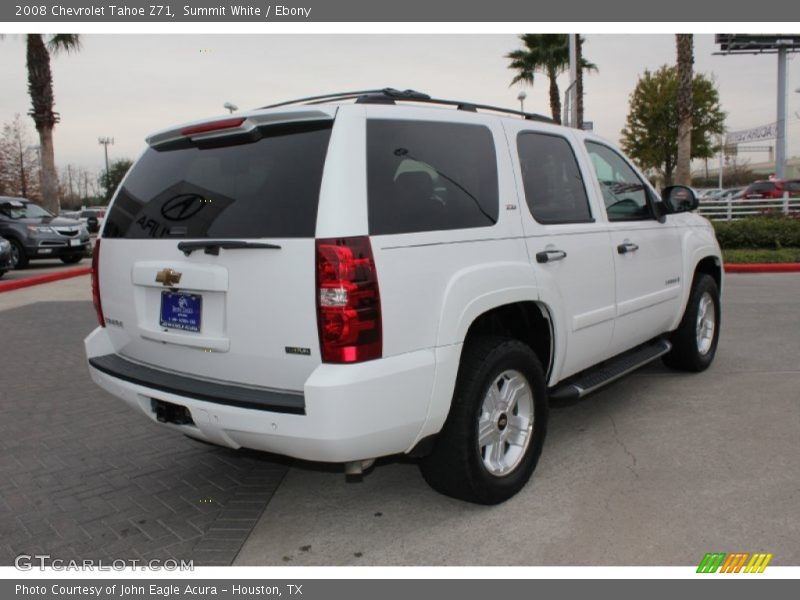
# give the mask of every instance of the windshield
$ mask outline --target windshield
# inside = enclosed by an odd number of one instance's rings
[[[314,237],[319,195],[332,121],[311,123],[300,123],[264,130],[262,139],[257,142],[205,148],[193,147],[165,150],[149,148],[128,175],[107,216],[103,238],[219,238]]]
[[[0,214],[12,219],[31,219],[51,217],[54,216],[43,208],[33,203],[21,203],[9,203],[0,205]]]

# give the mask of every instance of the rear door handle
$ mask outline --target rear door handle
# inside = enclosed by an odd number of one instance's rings
[[[553,249],[541,251],[535,255],[538,263],[545,263],[557,261],[566,258],[567,253],[561,250]]]
[[[617,250],[619,254],[625,254],[629,253],[634,252],[640,248],[637,244],[629,242],[625,242],[617,246]]]

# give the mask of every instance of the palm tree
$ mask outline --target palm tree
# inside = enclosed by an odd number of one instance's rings
[[[549,78],[549,96],[552,118],[556,123],[561,124],[561,103],[557,77],[569,68],[569,39],[567,34],[523,34],[519,36],[525,47],[506,54],[506,58],[511,60],[509,68],[517,71],[517,75],[512,79],[511,85],[521,82],[532,85],[534,81],[534,73],[544,73]],[[595,65],[581,58],[579,62],[580,68],[579,73],[583,70],[598,70]],[[577,105],[582,108],[582,98]],[[583,77],[579,75],[581,82]]]
[[[41,192],[44,206],[56,214],[59,209],[58,183],[55,165],[53,139],[53,130],[59,119],[58,113],[54,111],[54,98],[50,63],[51,55],[63,51],[68,52],[80,49],[80,39],[78,34],[53,34],[46,40],[42,34],[26,34],[26,51],[28,78],[28,88],[32,103],[32,108],[29,114],[33,119],[40,139],[41,157]]]
[[[584,115],[583,88],[583,73],[584,69],[583,64],[583,38],[580,34],[575,34],[575,40],[576,60],[577,64],[583,66],[577,70],[576,77],[576,93],[575,97],[577,118],[577,122],[575,126],[579,129],[583,129]],[[592,65],[595,71],[597,68]]]
[[[691,151],[693,99],[693,34],[676,34],[677,60],[677,97],[678,131],[677,158],[675,174],[675,182],[684,185],[691,185],[691,173],[690,169]]]

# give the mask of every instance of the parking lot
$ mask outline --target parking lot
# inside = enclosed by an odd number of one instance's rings
[[[82,338],[95,326],[87,276],[0,294],[2,385],[0,389],[0,564],[11,564],[18,553],[47,553],[59,558],[184,558],[199,564],[284,565],[696,565],[707,551],[771,552],[774,564],[800,564],[800,275],[728,275],[724,297],[722,336],[716,363],[700,375],[677,374],[656,363],[579,402],[553,407],[545,450],[533,479],[518,496],[498,507],[478,507],[440,496],[426,486],[412,461],[402,458],[384,459],[358,483],[346,482],[339,467],[290,461],[266,454],[225,450],[203,445],[152,424],[91,384],[84,365]]]

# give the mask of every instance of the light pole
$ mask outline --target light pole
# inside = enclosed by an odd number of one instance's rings
[[[109,171],[108,150],[108,145],[114,145],[114,138],[104,137],[99,137],[98,140],[99,144],[104,146],[105,162],[105,171],[106,175],[105,180],[106,186],[106,190],[108,193],[110,186],[110,175]]]
[[[518,93],[517,99],[520,103],[520,112],[524,113],[524,102],[527,97],[526,91],[522,90]]]
[[[224,108],[228,110],[231,114],[237,110],[238,110],[238,106],[230,102],[225,102],[223,106]]]

